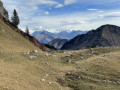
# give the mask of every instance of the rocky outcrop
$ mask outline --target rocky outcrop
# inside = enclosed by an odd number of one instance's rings
[[[103,47],[112,46],[120,46],[120,27],[113,25],[104,25],[100,27],[96,30],[89,31],[87,34],[83,34],[76,37],[64,44],[62,48],[60,49],[65,50],[77,50],[87,48]]]
[[[4,18],[8,19],[9,17],[8,12],[4,7],[2,1],[0,0],[0,13]]]

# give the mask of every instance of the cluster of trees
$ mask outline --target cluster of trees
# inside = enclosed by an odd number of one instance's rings
[[[20,24],[20,20],[17,12],[15,8],[13,11],[13,14],[11,18],[11,22],[17,29],[19,24]],[[29,35],[29,30],[27,25],[25,32]]]

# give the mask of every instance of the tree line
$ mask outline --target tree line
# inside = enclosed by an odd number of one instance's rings
[[[17,12],[15,8],[13,11],[13,14],[11,18],[11,23],[15,26],[13,27],[18,28],[19,23],[20,25],[20,20]],[[25,32],[29,35],[30,33],[29,34],[29,29],[27,25]]]

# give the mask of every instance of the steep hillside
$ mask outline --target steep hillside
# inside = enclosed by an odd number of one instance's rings
[[[33,45],[31,46],[31,44],[34,44],[34,45],[44,51],[46,51],[45,46],[37,41],[34,37],[29,35],[25,33],[21,30],[19,28],[15,28],[13,24],[10,22],[8,18],[9,18],[8,12],[7,11],[4,7],[2,2],[0,0],[0,31],[1,43],[0,47],[3,49],[9,50],[11,49],[11,50],[13,49],[20,50],[16,48],[25,48],[24,46],[26,46],[26,49],[28,48],[32,48]],[[22,44],[23,46],[21,46]],[[31,47],[29,47],[30,45]],[[12,48],[10,48],[11,46]],[[14,41],[15,40],[17,41]]]
[[[104,25],[100,27],[96,30],[89,31],[87,34],[83,34],[76,37],[63,45],[62,49],[69,50],[76,50],[86,48],[93,48],[99,46],[105,47],[108,46],[120,46],[120,27],[113,25]]]
[[[54,46],[55,48],[60,49],[63,45],[64,44],[69,41],[66,39],[56,38],[58,39],[55,39],[51,41],[48,43],[50,46]]]
[[[10,27],[0,20],[0,50],[4,51],[15,52],[27,51],[35,49],[39,49],[36,47],[26,39],[18,33],[11,29]]]

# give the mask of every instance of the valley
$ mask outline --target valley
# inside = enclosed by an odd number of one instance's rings
[[[7,11],[4,7],[2,1],[0,1],[0,10],[1,8],[0,15],[0,90],[120,90],[120,27],[115,25],[107,24],[101,26],[95,30],[87,31],[74,31],[69,32],[65,31],[62,31],[56,34],[55,33],[51,33],[47,31],[35,31],[33,36],[30,35],[28,26],[26,32],[18,28],[19,18],[17,18],[18,22],[13,22],[9,20],[9,16]],[[73,21],[68,24],[72,24],[85,23],[86,22],[78,22]],[[14,15],[16,20],[17,13],[14,8]],[[45,13],[49,16],[49,11]],[[62,20],[59,24],[64,22]],[[96,10],[94,9],[88,9],[91,10]],[[63,26],[67,23],[66,21]],[[44,42],[47,44],[42,44]],[[64,39],[60,37],[66,38]]]

